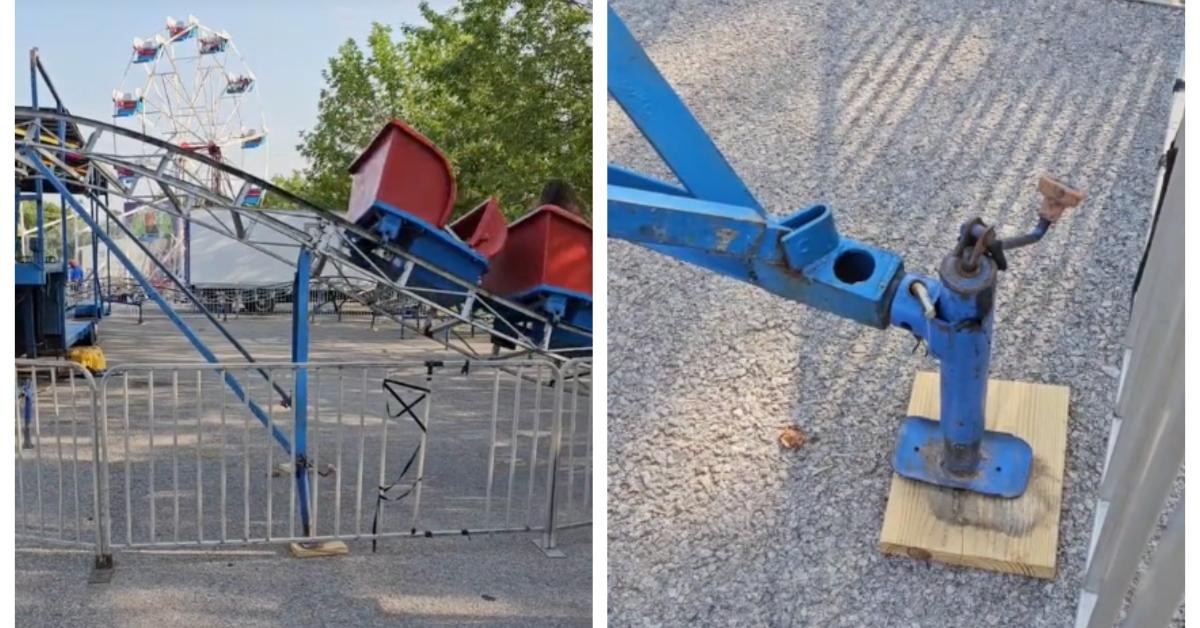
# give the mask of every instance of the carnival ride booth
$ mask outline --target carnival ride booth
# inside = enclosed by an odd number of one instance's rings
[[[63,355],[75,345],[95,343],[97,315],[93,308],[78,297],[90,296],[68,290],[72,281],[67,226],[60,216],[50,220],[44,213],[51,194],[29,165],[18,161],[16,165],[16,211],[18,231],[16,245],[14,302],[15,310],[16,355],[31,358],[44,355]],[[80,153],[85,141],[79,126],[71,123],[34,125],[32,116],[17,114],[15,132],[17,142],[29,141],[61,149],[53,158],[44,158],[41,163],[54,167],[65,167],[76,176],[86,178],[88,160]],[[76,182],[65,187],[72,193],[87,192],[82,184]],[[60,107],[40,107],[38,111],[66,111]],[[98,188],[104,187],[101,181],[91,181]],[[33,211],[27,217],[23,207]]]

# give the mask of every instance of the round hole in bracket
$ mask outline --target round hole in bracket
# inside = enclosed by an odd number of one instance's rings
[[[847,284],[855,284],[868,280],[873,275],[875,268],[875,258],[869,253],[863,250],[851,249],[840,253],[834,263],[833,271],[836,278],[840,281]]]
[[[918,452],[920,451],[920,447],[918,446],[914,446],[914,452]]]
[[[998,466],[994,468],[996,472],[1001,472],[1001,467]]]

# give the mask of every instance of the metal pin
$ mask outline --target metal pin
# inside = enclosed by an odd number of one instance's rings
[[[936,310],[925,285],[919,281],[913,281],[910,286],[910,291],[918,300],[921,304],[923,309],[925,319],[933,319],[936,315]]]

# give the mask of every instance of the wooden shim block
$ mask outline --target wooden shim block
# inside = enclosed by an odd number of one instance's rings
[[[325,541],[314,543],[298,543],[294,542],[289,545],[290,550],[293,556],[299,558],[308,558],[344,555],[348,554],[348,547],[343,541]]]
[[[986,414],[987,429],[1016,434],[1031,444],[1034,454],[1032,476],[1026,492],[1017,499],[994,498],[913,481],[894,474],[878,545],[883,553],[1050,579],[1055,576],[1069,401],[1069,387],[997,380],[989,380]],[[939,419],[939,375],[923,371],[915,377],[908,414]]]

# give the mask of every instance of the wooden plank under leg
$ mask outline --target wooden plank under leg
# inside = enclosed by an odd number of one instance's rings
[[[289,548],[293,556],[299,558],[306,558],[321,557],[345,555],[349,553],[348,547],[343,541],[333,541],[309,542],[296,542],[290,543]]]
[[[1017,499],[994,498],[913,481],[894,474],[878,545],[884,553],[1043,578],[1055,577],[1069,402],[1069,387],[997,380],[989,380],[986,414],[988,429],[1016,434],[1031,444],[1034,454],[1032,474],[1026,493]],[[915,377],[908,413],[913,415],[939,419],[939,379],[937,373],[921,372]]]

